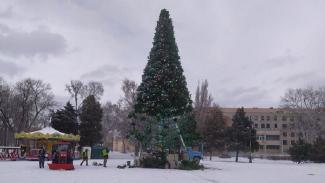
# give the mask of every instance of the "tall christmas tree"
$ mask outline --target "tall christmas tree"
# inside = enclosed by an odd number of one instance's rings
[[[182,117],[192,111],[192,103],[183,71],[180,61],[180,57],[178,54],[178,48],[175,40],[173,27],[171,18],[169,17],[169,13],[166,9],[162,9],[157,23],[155,36],[154,37],[153,46],[148,57],[148,62],[144,70],[142,77],[142,81],[137,90],[137,97],[135,105],[135,113],[143,114],[151,118],[154,118],[159,123],[155,125],[151,123],[146,128],[151,129],[158,128],[158,134],[156,140],[156,142],[164,148],[170,147],[175,139],[178,138],[174,124],[175,121],[170,119],[176,117]]]
[[[101,123],[102,117],[102,109],[100,104],[93,95],[89,95],[83,102],[82,104],[80,118],[81,122],[80,127],[80,134],[81,138],[80,141],[80,145],[85,146],[85,145],[90,146],[92,146],[98,143],[101,143],[102,139],[102,127]]]
[[[148,62],[144,70],[142,77],[142,82],[138,88],[138,92],[135,107],[135,113],[144,113],[150,116],[165,118],[182,115],[191,110],[191,101],[186,81],[180,61],[180,58],[178,54],[178,48],[176,44],[172,22],[171,18],[169,17],[169,13],[166,9],[162,9],[157,23],[156,32],[154,38],[153,45],[148,58]]]

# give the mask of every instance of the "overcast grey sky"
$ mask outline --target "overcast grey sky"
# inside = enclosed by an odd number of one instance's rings
[[[58,100],[64,101],[68,99],[68,94],[64,89],[65,84],[72,80],[79,79],[84,81],[93,80],[102,82],[106,88],[102,103],[109,100],[115,102],[122,94],[120,89],[121,81],[126,77],[139,83],[152,44],[155,26],[161,9],[165,8],[169,10],[172,18],[182,63],[192,97],[199,80],[209,79],[209,89],[217,103],[222,106],[233,107],[243,106],[252,107],[277,107],[281,97],[288,88],[307,87],[311,86],[316,87],[323,85],[325,81],[324,63],[325,53],[325,1],[274,0],[265,1],[257,0],[206,0],[202,1],[178,0],[163,1],[147,0],[101,0],[52,0],[2,0],[0,4],[0,76],[9,82],[13,83],[23,78],[30,77],[43,80],[50,83]]]

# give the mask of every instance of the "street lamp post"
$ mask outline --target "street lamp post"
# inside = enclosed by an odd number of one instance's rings
[[[251,135],[252,129],[251,131],[252,127],[251,125],[249,128],[249,154],[250,152],[249,157],[249,163],[252,163],[252,133]]]

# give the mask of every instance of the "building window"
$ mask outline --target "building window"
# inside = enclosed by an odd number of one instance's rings
[[[290,128],[294,128],[295,126],[294,122],[293,124],[292,122],[290,125]]]
[[[293,140],[291,140],[291,145],[294,145],[295,143],[295,141]]]
[[[265,128],[265,124],[261,124],[261,128]]]
[[[287,133],[285,132],[284,131],[282,135],[285,137],[287,137]]]
[[[290,136],[293,137],[295,137],[295,133],[293,132],[291,132]]]
[[[274,121],[277,121],[277,116],[274,116]]]
[[[261,116],[261,120],[264,121],[264,116]]]
[[[275,140],[279,140],[280,138],[280,136],[278,135],[266,135],[266,140],[268,141]]]
[[[283,140],[283,145],[287,145],[287,140]]]
[[[279,150],[280,148],[280,146],[278,145],[266,145],[266,149],[271,150]]]
[[[270,116],[266,116],[266,120],[269,121],[270,121]]]
[[[277,128],[278,127],[276,123],[274,124],[274,128]]]
[[[292,115],[290,118],[290,121],[294,121],[294,117]]]
[[[266,124],[266,128],[270,128],[270,124]]]
[[[282,116],[282,121],[287,121],[287,117],[286,116]]]
[[[256,138],[256,140],[263,141],[265,140],[264,136],[265,137],[264,135],[257,135]]]
[[[264,145],[259,145],[259,149],[262,150],[264,150]]]
[[[282,128],[287,128],[287,124],[282,124]]]
[[[258,120],[258,116],[254,116],[254,120]]]
[[[255,128],[258,128],[258,124],[256,122],[254,125]]]

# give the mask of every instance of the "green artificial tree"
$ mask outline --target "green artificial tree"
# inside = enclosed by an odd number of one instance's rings
[[[172,118],[176,117],[178,118],[192,111],[192,103],[183,71],[180,61],[180,57],[178,54],[178,48],[175,40],[173,27],[171,18],[170,18],[169,13],[166,9],[162,9],[158,20],[154,37],[153,46],[148,57],[148,62],[144,70],[141,83],[137,90],[137,96],[134,108],[135,113],[148,116],[149,117],[154,118],[157,124],[147,124],[145,129],[150,128],[150,132],[154,125],[158,126],[158,132],[156,142],[164,149],[171,142],[166,142],[168,136],[170,136],[173,130],[171,130],[174,126]]]

